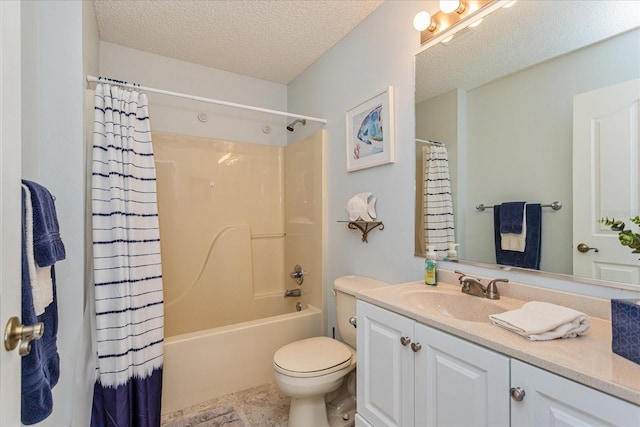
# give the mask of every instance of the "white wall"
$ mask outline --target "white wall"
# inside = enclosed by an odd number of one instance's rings
[[[226,101],[282,111],[287,109],[287,89],[284,85],[244,76],[104,42],[100,42],[100,74],[104,77],[138,83],[144,86]],[[270,145],[286,145],[286,118],[272,115],[149,93],[149,106],[152,128],[156,131]],[[198,120],[198,113],[207,113],[208,121],[204,124]],[[262,129],[266,125],[270,127],[270,133],[264,133]]]
[[[53,414],[39,425],[56,426],[71,425],[73,402],[86,406],[86,401],[69,398],[73,393],[74,368],[77,360],[77,348],[81,330],[83,310],[84,270],[84,209],[83,54],[83,10],[85,6],[82,2],[50,1],[46,2],[22,2],[23,70],[23,178],[33,180],[47,187],[56,196],[56,206],[61,233],[66,249],[66,260],[56,263],[57,295],[59,320],[58,347],[61,361],[59,382],[53,391],[54,409]]]
[[[419,33],[413,29],[412,22],[414,16],[426,3],[421,1],[389,1],[384,3],[351,32],[289,85],[288,110],[308,115],[327,118],[328,240],[327,308],[329,331],[335,325],[334,300],[330,293],[335,278],[346,274],[359,274],[394,283],[418,280],[423,274],[423,259],[413,257],[414,243],[414,56],[419,47]],[[390,85],[394,87],[396,163],[348,173],[346,172],[345,111]],[[348,219],[344,209],[345,204],[354,194],[363,191],[372,191],[377,198],[377,218],[385,223],[385,230],[373,230],[368,237],[368,243],[361,242],[361,234],[347,229],[346,224],[335,221]]]

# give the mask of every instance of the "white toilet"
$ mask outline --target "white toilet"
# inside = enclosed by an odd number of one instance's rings
[[[281,347],[274,355],[273,363],[276,383],[282,393],[291,397],[289,420],[289,427],[345,427],[354,425],[355,403],[356,331],[355,327],[356,305],[355,293],[365,290],[389,284],[361,276],[344,276],[336,279],[334,283],[334,294],[336,298],[336,312],[338,329],[344,343],[328,337],[315,337],[294,342]],[[336,392],[332,394],[328,400],[327,393]],[[344,380],[348,374],[348,381]]]

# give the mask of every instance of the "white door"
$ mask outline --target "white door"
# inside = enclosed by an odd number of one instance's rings
[[[509,412],[510,405],[508,392],[510,381],[509,369],[510,359],[502,355],[454,336],[420,324],[415,325],[415,339],[422,347],[416,352],[415,363],[415,426],[489,426],[494,427],[510,425]]]
[[[410,345],[413,340],[414,321],[410,319],[362,301],[357,301],[357,412],[369,423],[376,426],[401,427],[414,425],[414,378],[413,365],[414,354]]]
[[[20,291],[21,269],[21,189],[20,185],[21,169],[21,128],[20,29],[20,3],[16,1],[0,1],[0,328],[3,336],[8,319],[13,316],[20,317],[21,309]],[[6,351],[3,344],[0,348],[0,426],[16,426],[20,424],[20,358],[17,351]]]
[[[524,426],[640,426],[640,407],[580,384],[519,361],[512,358],[511,365],[511,387],[520,388],[525,394],[519,401],[511,399],[511,425],[515,427]]]
[[[640,186],[639,182],[640,132],[640,79],[627,82],[576,95],[574,101],[573,144],[573,236],[574,243],[573,275],[640,285],[640,254],[632,254],[630,249],[621,245],[618,239],[618,233],[599,223],[598,219],[608,217],[622,220],[627,227],[637,232],[638,228],[628,220],[639,213]],[[577,249],[581,243],[595,249],[582,252]]]

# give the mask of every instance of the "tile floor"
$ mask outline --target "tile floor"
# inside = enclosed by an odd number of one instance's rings
[[[179,420],[186,419],[198,414],[222,407],[232,406],[237,412],[245,427],[286,427],[288,422],[289,398],[281,394],[275,384],[266,384],[220,397],[162,416],[162,427],[170,422],[174,423]],[[241,426],[241,423],[229,424],[229,427]]]

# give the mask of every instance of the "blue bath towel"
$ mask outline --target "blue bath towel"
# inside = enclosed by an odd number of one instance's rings
[[[541,206],[538,202],[534,204],[527,204],[526,213],[526,232],[525,251],[521,252],[505,250],[501,250],[501,205],[494,205],[494,233],[496,260],[497,264],[534,269],[539,270],[541,257]]]
[[[44,373],[42,361],[42,346],[40,341],[31,341],[31,353],[21,358],[21,422],[26,425],[34,424],[43,420],[51,414],[53,405],[51,386]],[[26,234],[25,217],[26,211],[25,200],[26,196],[23,188],[22,193],[22,210],[23,214],[22,225],[22,281],[22,302],[21,319],[23,324],[30,325],[38,322],[33,305],[30,279],[27,261],[25,239]]]
[[[51,266],[56,262],[65,259],[65,248],[60,236],[59,228],[55,206],[54,198],[46,188],[34,182],[22,179],[22,183],[28,187],[31,193],[31,200],[33,208],[33,217],[34,255],[36,263],[41,267]]]
[[[499,229],[500,233],[507,233],[518,234],[522,233],[522,228],[524,216],[524,207],[526,202],[507,202],[500,205],[499,216],[499,223],[500,227]]]
[[[26,202],[27,193],[23,187],[22,192],[22,303],[22,323],[28,325],[40,322],[44,323],[44,332],[42,337],[38,340],[31,341],[31,352],[21,359],[22,368],[21,379],[21,420],[23,424],[28,425],[37,423],[48,417],[53,409],[53,402],[51,389],[57,384],[59,377],[59,356],[56,343],[58,324],[55,271],[55,267],[51,264],[51,274],[53,289],[53,301],[49,304],[41,315],[37,316],[35,312],[27,258],[26,231]],[[64,247],[57,231],[45,238],[36,233],[35,218],[37,214],[34,199],[44,196],[52,199],[50,193],[46,192],[32,193],[30,201],[33,203],[34,241],[38,241],[42,252],[48,254],[57,260],[64,259]],[[55,224],[57,230],[57,219],[50,217],[51,213],[41,210],[46,217],[42,219],[41,223]],[[29,183],[28,188],[45,188],[33,183]],[[37,233],[43,232],[41,227]]]

